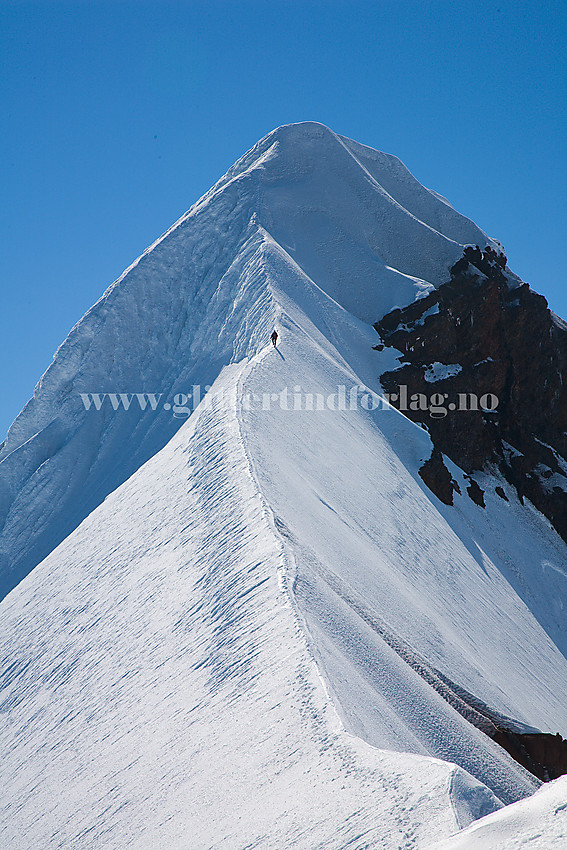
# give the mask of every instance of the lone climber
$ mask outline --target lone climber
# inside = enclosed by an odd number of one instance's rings
[[[278,337],[277,331],[274,329],[271,335],[271,341],[274,347],[276,346]]]

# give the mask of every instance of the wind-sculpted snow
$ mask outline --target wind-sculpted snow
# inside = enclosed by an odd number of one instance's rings
[[[187,393],[195,383],[204,388],[215,380],[223,366],[251,354],[266,336],[273,322],[274,310],[261,266],[261,237],[252,229],[234,257],[230,255],[228,235],[209,217],[185,239],[183,223],[136,264],[118,284],[114,285],[73,330],[36,389],[36,394],[10,429],[0,460],[0,590],[5,594],[111,492],[170,439],[183,421],[162,408],[179,392]],[[128,393],[145,392],[163,394],[158,409],[141,411],[134,403],[129,410],[113,410],[109,403],[99,410],[85,410],[80,393]],[[202,254],[208,254],[212,264],[217,253],[216,266],[203,274]]]
[[[98,415],[84,409],[80,393],[162,393],[162,401],[195,385],[211,385],[223,366],[257,352],[276,315],[256,252],[267,230],[323,290],[357,316],[371,323],[397,305],[404,305],[443,280],[449,267],[462,252],[462,242],[486,242],[486,236],[473,224],[421,186],[395,158],[349,142],[317,123],[281,127],[259,142],[207,194],[119,278],[70,333],[35,390],[34,396],[12,425],[0,454],[0,596],[4,595],[114,489],[169,440],[181,423],[162,409],[115,411],[108,408]]]

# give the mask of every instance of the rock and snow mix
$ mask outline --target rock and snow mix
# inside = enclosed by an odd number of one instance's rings
[[[445,364],[438,362],[434,362],[426,371],[425,376],[425,380],[430,383],[434,383],[456,375],[462,371],[462,367],[458,364]]]

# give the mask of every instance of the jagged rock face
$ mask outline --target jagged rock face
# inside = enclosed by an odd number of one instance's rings
[[[398,387],[407,386],[408,408],[405,415],[427,426],[436,447],[469,473],[494,463],[516,488],[521,499],[528,497],[550,520],[560,534],[567,541],[567,326],[550,312],[546,300],[504,270],[506,256],[470,246],[451,270],[451,280],[429,295],[401,310],[394,310],[375,325],[383,344],[402,351],[400,368],[381,375],[385,391],[403,399]],[[430,405],[419,404],[416,393],[430,400],[434,393],[445,394],[444,400],[435,399],[440,410],[432,417]],[[480,504],[480,495],[475,489],[468,494]],[[469,394],[477,396],[479,409],[469,409],[475,405]],[[391,398],[393,405],[404,409],[399,398]],[[493,396],[498,398],[495,412],[486,412],[495,404]]]

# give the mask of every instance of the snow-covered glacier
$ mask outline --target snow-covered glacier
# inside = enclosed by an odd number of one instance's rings
[[[5,439],[0,456],[1,713],[3,730],[1,844],[11,847],[195,848],[434,847],[471,821],[533,793],[540,783],[456,709],[454,695],[465,691],[520,727],[567,734],[565,633],[567,548],[545,518],[508,492],[509,502],[487,492],[486,511],[467,498],[463,472],[450,466],[463,494],[451,508],[438,501],[417,473],[432,451],[429,435],[388,405],[333,404],[340,387],[362,399],[381,396],[380,374],[391,366],[392,351],[376,351],[375,320],[440,286],[467,243],[499,246],[439,196],[421,186],[398,160],[309,123],[282,127],[265,137],[121,276],[73,329]],[[95,407],[85,408],[84,395],[150,393],[160,397],[157,409]],[[188,418],[172,415],[172,401],[196,387],[211,388]],[[277,349],[268,343],[274,325],[281,338]],[[308,410],[307,395],[326,399]]]

